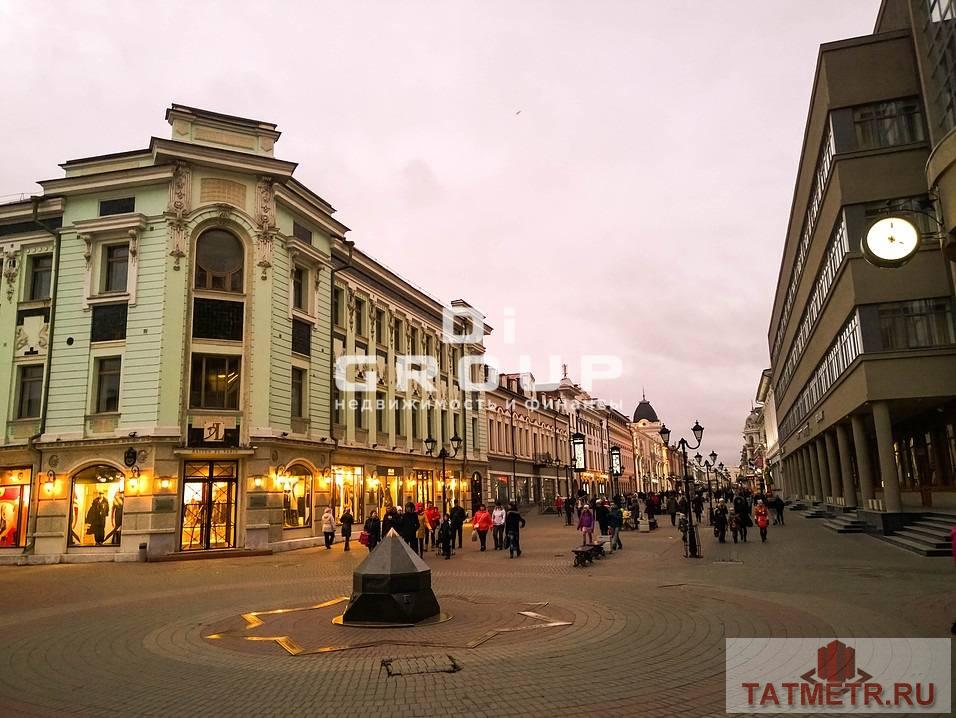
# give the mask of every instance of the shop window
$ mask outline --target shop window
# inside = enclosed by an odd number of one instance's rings
[[[239,293],[243,291],[244,250],[240,240],[230,232],[220,229],[211,229],[203,233],[198,239],[196,249],[196,263],[195,288],[199,289]]]
[[[311,245],[312,244],[313,232],[303,225],[296,221],[293,221],[293,234],[294,238]]]
[[[298,528],[309,527],[313,524],[311,511],[312,497],[313,475],[307,468],[301,465],[294,465],[287,470],[286,474],[276,478],[283,492],[284,528]]]
[[[26,521],[29,504],[29,497],[31,478],[31,469],[27,467],[16,469],[8,469],[0,472],[0,548],[9,548],[23,546],[26,538]]]
[[[306,385],[306,372],[303,368],[292,367],[291,372],[291,416],[294,418],[303,418],[306,414],[306,403],[305,399]]]
[[[122,293],[127,291],[129,256],[129,244],[105,245],[103,251],[104,263],[102,292],[107,293]]]
[[[116,304],[103,304],[93,306],[92,310],[90,342],[94,342],[120,340],[124,340],[126,337],[128,306],[126,302]]]
[[[127,197],[118,199],[102,200],[99,203],[99,216],[106,216],[119,214],[130,213],[135,210],[135,197]]]
[[[244,302],[228,301],[196,297],[193,301],[193,322],[192,337],[197,338],[241,341],[243,337],[244,325]]]
[[[306,284],[306,270],[299,266],[295,266],[292,273],[292,297],[293,307],[297,310],[308,313],[308,308],[304,288]]]
[[[219,409],[239,410],[240,371],[240,358],[236,356],[223,356],[194,354],[192,358],[190,385],[190,408]]]
[[[31,255],[29,262],[29,300],[45,300],[50,298],[52,271],[52,254]]]
[[[310,356],[311,352],[311,336],[312,326],[308,323],[297,319],[293,319],[292,324],[292,351],[305,356]]]
[[[119,411],[119,401],[121,366],[121,357],[102,357],[95,360],[95,413],[107,413]]]
[[[123,473],[109,466],[99,465],[84,469],[73,477],[73,490],[69,546],[119,546],[123,520],[124,488],[124,478]]]
[[[38,364],[19,367],[19,382],[17,412],[17,419],[40,418],[42,393],[44,365]]]

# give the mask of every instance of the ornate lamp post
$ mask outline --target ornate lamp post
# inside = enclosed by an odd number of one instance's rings
[[[610,450],[610,463],[611,485],[611,492],[612,496],[620,494],[619,487],[619,478],[622,474],[621,457],[620,447],[614,446]]]
[[[571,437],[571,468],[578,476],[579,491],[580,489],[580,476],[582,472],[586,470],[586,464],[585,437],[583,433],[575,432]]]
[[[709,525],[713,525],[713,516],[712,489],[711,485],[710,472],[713,467],[716,479],[717,474],[716,462],[718,454],[713,451],[709,455],[709,460],[703,461],[703,468],[705,468],[708,493],[709,517]],[[698,453],[695,457],[699,465],[702,457]]]
[[[444,446],[440,450],[438,457],[441,461],[442,495],[443,514],[448,511],[446,496],[447,483],[447,479],[445,471],[445,463],[446,459],[453,458],[458,454],[462,444],[462,440],[457,433],[451,438],[451,443],[453,451],[450,454]],[[427,453],[429,456],[433,455],[437,442],[433,437],[429,436],[424,442]]]
[[[699,421],[695,421],[692,431],[697,443],[691,447],[685,438],[681,438],[677,445],[681,451],[685,490],[685,518],[687,529],[687,557],[701,558],[699,542],[696,530],[693,524],[692,519],[690,492],[690,481],[688,473],[687,449],[695,450],[700,447],[704,429],[699,423]],[[659,433],[665,444],[669,444],[671,431],[663,424]]]

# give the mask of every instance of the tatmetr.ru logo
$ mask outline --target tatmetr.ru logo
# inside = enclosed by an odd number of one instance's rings
[[[754,713],[786,712],[845,713],[950,713],[951,695],[950,647],[948,639],[854,639],[850,641],[819,639],[727,639],[727,711]]]

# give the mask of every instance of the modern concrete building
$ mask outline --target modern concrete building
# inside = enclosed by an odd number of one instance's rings
[[[184,552],[221,549],[280,549],[313,544],[322,508],[350,505],[360,520],[369,507],[442,494],[469,502],[487,474],[482,391],[465,392],[457,359],[482,355],[482,337],[491,329],[461,300],[444,307],[354,247],[330,205],[293,176],[297,164],[273,156],[280,132],[271,124],[173,104],[167,111],[171,139],[151,138],[143,149],[67,161],[61,178],[41,182],[41,198],[0,206],[0,243],[5,291],[0,297],[1,403],[8,413],[0,450],[0,507],[6,528],[0,537],[0,561],[119,560]],[[397,381],[396,357],[413,352],[431,357],[437,368],[432,386],[401,389]],[[344,354],[368,355],[373,367],[352,367],[345,374],[354,381],[376,377],[365,402],[352,390],[340,392],[333,378],[333,363]],[[439,449],[461,443],[439,478]],[[480,378],[482,366],[463,369]],[[442,328],[447,313],[452,334]]]
[[[956,211],[956,197],[945,194],[950,180],[941,157],[952,122],[952,68],[930,64],[921,49],[927,34],[947,33],[952,50],[952,18],[939,16],[940,2],[885,0],[873,34],[821,45],[768,335],[772,366],[771,385],[778,415],[780,454],[788,492],[839,509],[855,508],[874,530],[891,531],[907,520],[904,512],[956,505],[956,348],[954,341],[952,268],[942,250],[936,215]],[[898,269],[881,269],[865,261],[860,242],[874,220],[903,213],[923,232],[920,249],[909,263]],[[930,6],[936,15],[912,25],[913,17]],[[930,90],[925,79],[931,74],[944,90]],[[927,182],[927,167],[940,169]]]
[[[776,403],[772,383],[772,373],[771,369],[764,369],[761,375],[755,399],[762,409],[764,453],[762,470],[765,481],[775,491],[785,491],[785,479],[780,458],[780,448],[777,421]]]

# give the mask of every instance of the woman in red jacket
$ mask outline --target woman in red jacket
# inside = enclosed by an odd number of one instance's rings
[[[473,526],[478,535],[480,543],[480,551],[486,551],[486,539],[488,531],[491,529],[493,521],[491,515],[486,509],[485,505],[481,504],[473,517]]]

